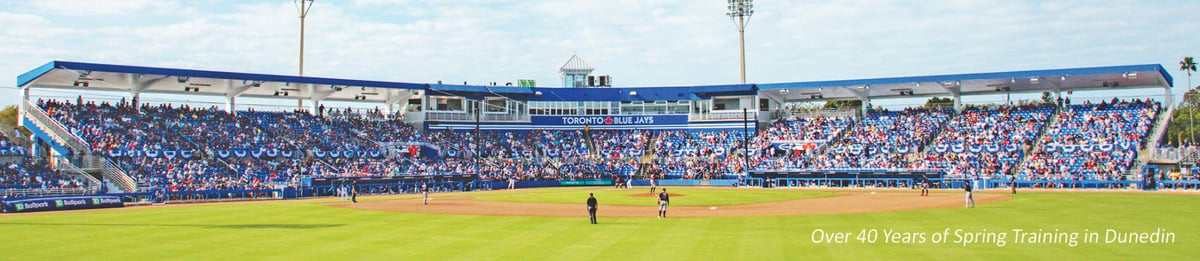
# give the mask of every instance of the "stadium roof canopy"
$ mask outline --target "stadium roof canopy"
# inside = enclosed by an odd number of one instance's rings
[[[1160,65],[1156,64],[1038,70],[921,76],[846,80],[756,84],[760,92],[769,95],[780,95],[786,100],[799,100],[814,99],[818,100],[841,99],[896,98],[914,96],[941,96],[1002,94],[1006,92],[1017,93],[1095,90],[1102,90],[1170,87],[1173,83],[1172,76]]]
[[[694,100],[726,95],[760,95],[773,96],[786,101],[895,98],[926,96],[947,96],[1091,90],[1100,90],[1171,87],[1173,78],[1161,65],[1154,64],[961,74],[847,80],[779,83],[665,87],[581,88],[561,88],[431,84],[375,81],[166,68],[59,61],[53,61],[18,76],[18,86],[25,88],[55,88],[150,93],[272,98],[371,102],[392,104],[419,94],[422,89],[431,95],[454,95],[476,99],[484,97],[506,97],[517,100],[536,101],[629,101]]]
[[[57,88],[113,91],[199,95],[302,99],[382,102],[410,96],[413,90],[427,89],[427,84],[358,80],[297,76],[260,74],[118,65],[60,61],[52,61],[18,77],[17,85],[21,87]]]

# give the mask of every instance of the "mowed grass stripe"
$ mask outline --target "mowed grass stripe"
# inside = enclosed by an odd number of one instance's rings
[[[459,194],[476,200],[489,201],[528,202],[570,204],[583,204],[586,200],[589,193],[594,193],[601,205],[648,206],[656,206],[657,198],[653,196],[630,196],[636,194],[649,194],[648,188],[638,187],[634,189],[615,189],[608,187],[570,187],[568,188],[531,189],[516,190],[512,193],[473,193]],[[801,199],[837,196],[839,192],[829,191],[803,190],[777,190],[746,188],[739,189],[728,188],[667,187],[670,194],[684,194],[670,198],[672,206],[722,206],[774,202]]]

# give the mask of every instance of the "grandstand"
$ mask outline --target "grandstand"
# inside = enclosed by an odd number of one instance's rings
[[[1106,186],[1127,186],[1143,180],[1142,166],[1149,160],[1142,151],[1154,150],[1172,107],[1171,76],[1158,64],[832,81],[702,86],[602,88],[552,88],[402,83],[53,61],[18,77],[22,125],[33,131],[34,147],[14,147],[0,139],[0,155],[20,155],[24,170],[0,176],[5,189],[99,187],[145,199],[198,198],[219,195],[259,196],[283,190],[290,196],[327,195],[338,183],[356,179],[380,194],[410,191],[418,181],[453,190],[490,189],[510,179],[535,184],[540,181],[638,179],[723,180],[725,184],[756,185],[835,184],[882,184],[905,186],[922,177],[944,180],[984,179],[997,184],[1014,177],[1027,186],[1065,186],[1103,180]],[[1121,100],[1076,104],[1064,101],[1062,93],[1113,89],[1161,89],[1165,100]],[[963,105],[961,96],[1042,92],[1053,94],[1058,102],[1021,105]],[[109,91],[131,94],[119,101],[46,99],[29,95],[34,88]],[[937,96],[953,98],[953,106],[945,108],[872,109],[871,100]],[[139,102],[142,93],[218,96],[226,100],[224,108],[182,103],[153,105]],[[791,103],[862,99],[862,110],[804,112],[792,110]],[[237,105],[238,97],[307,101],[309,105],[281,111]],[[386,110],[326,109],[324,100],[382,105]]]

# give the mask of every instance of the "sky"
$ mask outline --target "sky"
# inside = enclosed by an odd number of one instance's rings
[[[667,86],[739,83],[738,34],[722,0],[341,0],[316,0],[307,17],[305,48],[305,76],[409,82],[468,82],[474,84],[535,79],[539,86],[561,86],[558,69],[574,53],[596,68],[595,75],[612,75],[615,86]],[[1186,89],[1188,78],[1177,65],[1183,56],[1200,55],[1200,19],[1188,18],[1200,13],[1200,1],[1028,1],[1022,0],[898,1],[876,0],[838,1],[759,1],[754,1],[755,9],[745,32],[748,83],[790,82],[1136,64],[1163,64],[1175,77],[1178,94]],[[17,102],[16,76],[50,61],[57,60],[276,74],[296,74],[298,62],[299,20],[296,4],[290,0],[257,1],[243,0],[131,0],[109,1],[79,0],[0,0],[0,76],[10,77],[0,83],[1,107]],[[39,95],[75,95],[57,90]]]

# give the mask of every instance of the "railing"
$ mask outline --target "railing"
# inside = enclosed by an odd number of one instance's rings
[[[70,173],[80,176],[87,180],[89,185],[88,187],[93,189],[97,189],[101,186],[103,186],[103,182],[100,180],[88,174],[74,165],[74,164],[68,161],[64,160],[59,162],[58,167],[66,169]]]
[[[76,195],[91,194],[93,190],[82,188],[51,188],[47,189],[6,189],[0,190],[0,195],[6,196],[10,198],[19,197],[33,197],[42,196],[65,195]]]
[[[0,125],[0,135],[7,136],[13,144],[18,146],[27,148],[31,146],[32,142],[30,139],[22,135],[14,134],[16,129],[12,127],[5,125]]]
[[[427,121],[449,120],[456,121],[474,121],[474,115],[463,112],[442,112],[428,111],[425,113]]]
[[[24,100],[22,103],[24,114],[40,129],[47,132],[52,138],[69,147],[76,153],[91,154],[91,146],[80,137],[70,132],[67,128],[57,121],[52,119],[46,112],[28,100]]]
[[[1197,154],[1200,153],[1200,150],[1193,148],[1169,148],[1161,147],[1156,149],[1148,150],[1146,156],[1151,160],[1179,161],[1192,160],[1196,159]]]
[[[430,121],[475,121],[475,114],[466,112],[450,112],[428,111],[425,114],[425,120]],[[528,114],[489,113],[488,113],[481,114],[480,120],[492,122],[497,121],[529,121],[530,119]]]
[[[700,114],[694,113],[689,115],[689,120],[694,121],[717,120],[734,120],[753,119],[754,117],[753,113],[757,113],[757,110],[753,111],[749,111],[745,113],[741,111],[715,112],[699,113]]]
[[[481,120],[488,121],[530,121],[529,115],[525,114],[494,114],[484,113]]]
[[[111,161],[107,159],[104,159],[104,166],[102,169],[102,175],[120,188],[123,192],[138,192],[137,183],[122,170]]]
[[[785,115],[794,116],[798,118],[812,118],[835,117],[854,117],[858,116],[858,110],[820,110],[818,111],[794,111],[786,112]]]

